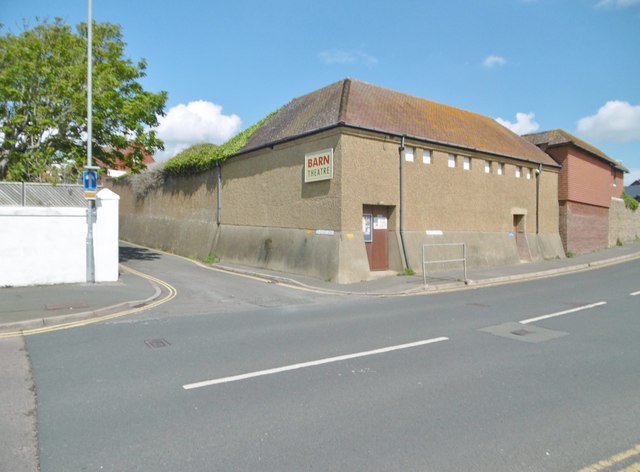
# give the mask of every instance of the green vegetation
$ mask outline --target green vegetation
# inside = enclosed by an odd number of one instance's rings
[[[208,143],[195,144],[182,151],[164,163],[158,163],[151,166],[144,172],[127,176],[122,178],[129,184],[138,199],[144,199],[150,191],[163,185],[167,175],[181,176],[196,175],[205,172],[214,168],[216,161],[223,161],[243,148],[250,138],[261,125],[277,113],[277,111],[270,114],[252,126],[233,137],[225,143],[219,146],[214,144]]]
[[[212,169],[215,165],[215,161],[221,161],[236,153],[246,145],[250,138],[262,124],[277,113],[277,111],[268,115],[252,126],[241,132],[220,146],[210,145],[196,145],[178,154],[166,162],[164,169],[168,174],[179,175],[195,175]]]
[[[616,242],[616,246],[623,246],[623,241],[619,238],[617,238]]]
[[[567,251],[566,253],[566,257],[568,258],[572,258],[575,257],[575,253],[574,253],[571,251]]]
[[[201,261],[205,264],[211,265],[219,262],[219,258],[214,254],[215,253],[209,252],[208,256],[204,259]]]
[[[415,275],[415,271],[411,268],[410,267],[406,267],[402,272],[398,273],[399,276],[413,276]]]
[[[59,17],[52,22],[45,21],[32,28],[25,27],[19,35],[3,31],[0,40],[0,179],[23,181],[55,180],[54,169],[61,167],[71,167],[64,174],[76,175],[86,162],[87,102],[87,23],[78,24],[75,31]],[[136,62],[125,56],[125,44],[119,24],[93,23],[93,94],[92,103],[93,113],[92,154],[98,160],[111,168],[119,160],[134,172],[144,169],[143,152],[152,154],[164,145],[153,130],[158,124],[158,116],[163,115],[167,92],[152,93],[144,90],[140,81],[146,74],[146,62],[142,59]]]
[[[625,207],[630,209],[635,212],[640,204],[636,199],[629,195],[625,192],[623,192],[623,198],[625,203]]]

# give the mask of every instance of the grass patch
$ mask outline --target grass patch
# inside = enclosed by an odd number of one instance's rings
[[[209,253],[206,258],[205,258],[201,261],[205,264],[210,265],[218,263],[220,260],[214,253],[210,252]]]

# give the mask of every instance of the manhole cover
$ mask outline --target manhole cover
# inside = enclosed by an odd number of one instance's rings
[[[533,334],[533,332],[525,329],[518,329],[520,330],[511,331],[511,335],[512,334],[519,336],[525,336],[531,334]]]
[[[171,343],[165,339],[151,339],[153,340],[148,340],[144,341],[145,345],[150,348],[159,348],[166,347],[171,345]]]

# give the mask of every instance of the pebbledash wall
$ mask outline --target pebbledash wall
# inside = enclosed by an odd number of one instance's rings
[[[640,209],[633,211],[625,207],[624,199],[616,198],[612,198],[609,210],[609,247],[614,246],[618,244],[623,243],[640,240]]]
[[[403,260],[399,223],[400,195],[400,158],[403,166],[405,247],[409,266],[420,272],[422,267],[422,243],[466,242],[469,266],[517,263],[523,258],[517,247],[513,215],[522,215],[521,229],[526,240],[529,260],[564,256],[558,229],[558,168],[543,166],[538,189],[535,163],[407,139],[402,150],[400,137],[341,126],[236,156],[224,162],[219,168],[195,177],[167,177],[163,185],[138,198],[125,180],[112,185],[121,198],[121,235],[123,239],[202,259],[213,253],[224,262],[233,262],[302,274],[343,283],[370,279],[372,275],[364,243],[363,209],[366,204],[388,209],[389,270],[402,271]],[[329,180],[304,183],[305,154],[333,149],[333,177]],[[455,167],[450,167],[450,155],[454,156]],[[218,190],[218,171],[222,184]]]
[[[45,285],[67,283],[79,283],[87,281],[86,259],[86,243],[87,229],[86,208],[76,207],[33,207],[5,206],[0,208],[0,254],[0,286],[16,286]],[[107,188],[98,192],[97,205],[97,217],[94,227],[94,244],[95,282],[110,282],[119,280],[118,253],[119,197]]]

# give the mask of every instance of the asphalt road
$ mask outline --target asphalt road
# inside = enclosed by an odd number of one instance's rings
[[[131,254],[128,264],[173,284],[178,294],[171,302],[134,317],[26,338],[37,390],[41,471],[330,471],[576,471],[602,461],[605,465],[586,470],[640,470],[640,316],[640,266],[637,261],[553,279],[438,295],[389,298],[330,297],[200,269],[172,257],[142,258]]]

